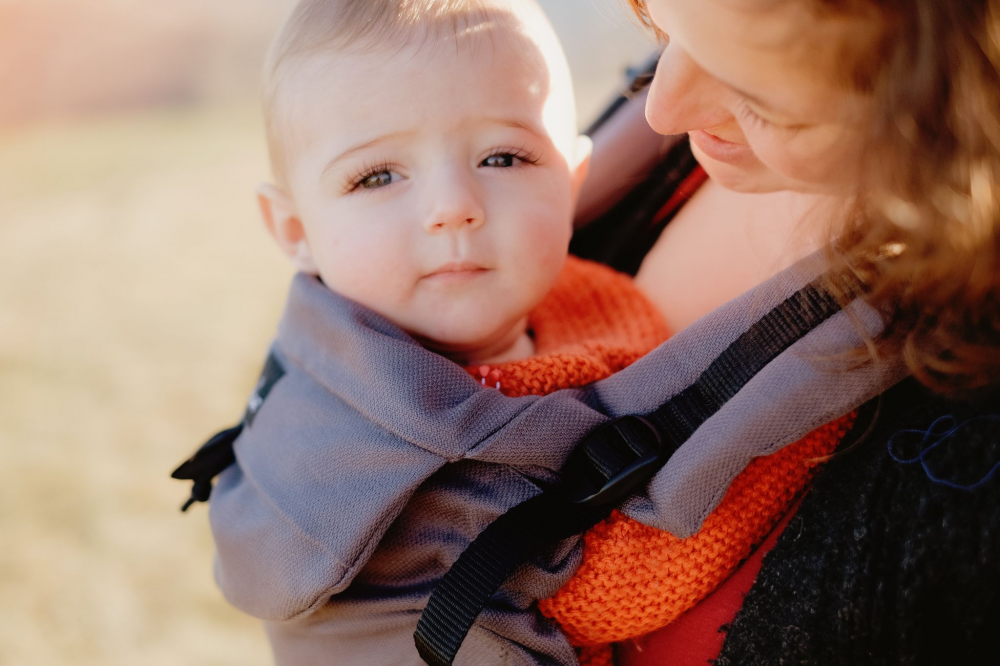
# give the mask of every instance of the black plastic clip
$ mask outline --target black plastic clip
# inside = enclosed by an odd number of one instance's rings
[[[572,453],[563,469],[562,489],[572,503],[590,508],[597,508],[616,505],[651,479],[669,458],[673,450],[668,451],[658,430],[651,422],[640,416],[629,415],[615,419],[589,434]]]
[[[171,475],[174,479],[193,481],[191,496],[182,506],[181,511],[186,512],[189,507],[196,502],[207,502],[212,490],[214,478],[229,466],[235,462],[233,444],[243,429],[243,423],[218,433],[206,442],[193,456],[178,467]]]

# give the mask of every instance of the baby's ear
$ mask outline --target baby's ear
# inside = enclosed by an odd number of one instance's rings
[[[581,135],[577,137],[574,148],[572,171],[572,187],[574,202],[578,199],[579,194],[588,174],[593,147],[593,143],[590,137],[585,135]]]
[[[315,275],[318,271],[306,238],[303,225],[291,199],[283,189],[270,183],[263,183],[257,187],[258,202],[266,227],[284,253],[289,256],[297,270]]]

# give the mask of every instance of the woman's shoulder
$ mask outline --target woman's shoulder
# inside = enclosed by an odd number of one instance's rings
[[[871,411],[877,418],[858,423],[865,437],[829,462],[766,562],[740,613],[731,625],[718,665],[777,663],[781,657],[792,663],[972,663],[985,660],[1000,611],[1000,413],[993,401],[962,402],[933,396],[910,380],[885,394]]]

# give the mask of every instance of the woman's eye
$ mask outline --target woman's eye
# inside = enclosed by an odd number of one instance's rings
[[[519,159],[515,155],[508,153],[502,153],[489,156],[481,163],[481,166],[502,168],[514,166],[515,160]]]
[[[795,133],[807,126],[800,124],[780,124],[766,119],[744,102],[739,109],[739,114],[742,119],[752,126],[765,129],[782,131],[788,133]]]
[[[393,172],[386,170],[385,170],[369,175],[361,179],[358,186],[365,189],[374,189],[386,186],[393,182]]]

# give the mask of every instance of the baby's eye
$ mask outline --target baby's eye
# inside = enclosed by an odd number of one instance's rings
[[[497,146],[489,150],[491,154],[480,163],[479,167],[498,168],[509,168],[516,167],[520,165],[534,165],[539,164],[539,156],[532,152],[526,148],[517,148]]]
[[[514,166],[516,160],[520,159],[516,155],[509,153],[501,153],[497,154],[491,155],[482,162],[480,166],[502,168]]]
[[[344,192],[349,193],[361,190],[372,190],[384,188],[404,178],[395,169],[395,165],[385,161],[380,161],[368,165],[356,172],[344,182]]]
[[[365,176],[359,182],[357,186],[366,189],[374,189],[386,186],[394,182],[394,172],[387,170],[382,171]]]

